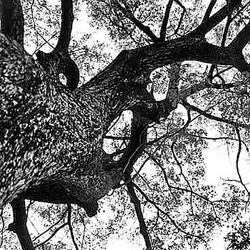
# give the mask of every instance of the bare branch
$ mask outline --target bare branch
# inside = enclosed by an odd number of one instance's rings
[[[53,224],[43,232],[34,238],[34,241],[41,237],[43,235],[50,231],[50,230],[62,221],[65,217],[67,210],[67,208],[62,214],[60,218],[59,217],[58,221]]]
[[[225,47],[227,35],[229,30],[230,23],[232,22],[231,14],[229,14],[227,20],[224,30],[222,37],[222,39],[221,46],[224,47]]]
[[[30,235],[28,231],[26,223],[27,223],[27,216],[25,206],[25,200],[21,199],[16,199],[11,202],[11,204],[13,212],[13,223],[10,224],[8,228],[10,230],[16,233],[18,237],[20,243],[23,249],[28,250],[33,250],[35,249],[32,242]]]
[[[2,246],[4,238],[4,233],[5,221],[3,217],[3,208],[1,208],[0,211],[1,225],[1,231],[0,235],[1,233],[0,240],[0,248]]]
[[[61,12],[62,10],[61,17],[61,26],[60,33],[57,45],[56,44],[55,50],[62,51],[68,51],[69,43],[70,43],[72,27],[74,18],[73,13],[73,4],[72,0],[61,0]]]
[[[136,213],[139,223],[140,229],[140,233],[142,234],[146,244],[147,249],[150,250],[152,249],[152,247],[150,239],[148,232],[147,226],[146,225],[141,207],[139,198],[138,198],[134,189],[133,183],[132,182],[128,182],[127,187],[129,195],[131,199],[131,201],[134,205]]]
[[[188,36],[203,37],[213,28],[218,24],[231,13],[235,10],[234,9],[238,7],[241,2],[241,0],[232,0],[227,2],[230,2],[227,4],[209,18],[208,19],[203,21],[195,30],[191,32]]]
[[[239,145],[238,146],[238,150],[236,158],[236,166],[237,174],[239,178],[239,180],[241,184],[244,188],[246,191],[248,195],[248,202],[250,199],[250,193],[248,189],[244,183],[240,172],[239,165],[239,161],[242,148],[242,143],[241,139],[240,132],[237,126],[234,128],[236,129],[236,133],[238,138]]]
[[[160,40],[163,41],[165,40],[166,36],[166,29],[169,19],[169,17],[172,5],[174,0],[169,0],[168,4],[167,4],[164,17],[162,23],[160,33]]]
[[[169,214],[169,213],[160,208],[160,206],[155,202],[148,197],[141,189],[138,185],[134,184],[133,184],[134,186],[145,199],[148,202],[153,205],[156,209],[158,211],[167,217],[177,230],[184,234],[189,236],[198,238],[203,241],[204,241],[204,239],[197,235],[192,234],[187,232],[180,227],[177,223]]]
[[[159,39],[152,31],[148,26],[146,26],[135,17],[127,5],[126,4],[124,8],[117,0],[114,0],[113,2],[124,15],[126,17],[133,23],[134,23],[137,28],[138,28],[150,38],[154,42],[159,42]]]
[[[235,38],[230,44],[228,47],[232,48],[240,52],[242,51],[242,50],[246,45],[249,42],[250,38],[250,21],[239,33]]]
[[[68,225],[69,224],[65,223],[63,224],[56,229],[46,240],[35,246],[35,248],[37,248],[43,245],[48,242],[48,241],[54,237],[55,234],[56,236],[56,233],[64,227]]]
[[[186,14],[186,9],[183,9],[182,13],[177,26],[175,30],[174,34],[178,34],[178,31],[182,23],[184,16],[185,12]]]
[[[140,117],[140,115],[135,112],[132,124],[130,141],[126,151],[123,155],[121,159],[119,161],[119,165],[124,165],[123,172],[127,177],[132,172],[132,168],[135,162],[146,144],[147,133],[148,123],[144,121],[142,117]]]
[[[79,249],[76,242],[74,235],[74,233],[71,220],[72,208],[70,204],[68,204],[68,221],[67,221],[69,228],[72,240],[73,243],[76,250],[80,250]]]
[[[211,0],[208,6],[203,19],[202,22],[202,23],[207,21],[209,18],[213,8],[217,1],[218,0]]]
[[[235,122],[230,120],[215,116],[207,113],[207,112],[200,109],[192,105],[185,101],[182,102],[182,103],[185,107],[189,108],[189,109],[199,113],[200,114],[210,119],[220,122],[235,126],[249,129],[250,127],[250,125],[244,124],[239,122]]]

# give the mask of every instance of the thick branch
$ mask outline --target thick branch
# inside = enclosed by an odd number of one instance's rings
[[[208,21],[209,18],[213,8],[217,1],[218,0],[211,0],[208,6],[203,19],[202,23]]]
[[[23,46],[24,32],[24,20],[22,8],[20,1],[21,0],[2,0],[1,3],[0,8],[0,12],[2,12],[2,19],[0,14],[1,22],[1,32],[10,38],[15,40],[20,44]]]
[[[232,0],[227,2],[229,3],[223,7],[209,18],[204,20],[203,21],[196,29],[189,34],[191,36],[199,37],[203,37],[212,29],[217,25],[225,18],[237,8],[241,2],[241,0]]]
[[[249,42],[250,38],[250,21],[240,32],[230,44],[229,47],[234,49],[238,51],[239,51],[239,54],[242,50],[246,45]]]
[[[137,160],[141,153],[145,145],[147,138],[147,130],[148,122],[143,119],[138,113],[134,113],[134,116],[132,124],[131,132],[130,141],[126,150],[121,158],[118,162],[119,165],[123,167],[123,169],[124,175],[128,177],[131,173],[133,169],[134,164]]]
[[[25,200],[20,199],[16,199],[11,202],[11,204],[13,212],[13,223],[9,225],[9,229],[17,234],[19,240],[23,250],[32,250],[36,249],[34,247],[27,228],[26,224],[27,220],[27,216],[25,208]]]
[[[55,50],[61,51],[64,50],[64,51],[68,51],[69,43],[70,43],[72,27],[74,18],[73,11],[73,4],[72,0],[61,0],[61,12],[62,10],[61,17],[61,26],[60,33],[57,45],[56,44]]]
[[[223,48],[211,44],[202,39],[196,38],[184,38],[172,40],[172,41],[149,45],[139,49],[137,55],[142,58],[137,58],[137,62],[139,59],[143,64],[144,69],[150,72],[159,67],[170,64],[173,62],[188,60],[194,60],[213,64],[228,65],[232,65],[241,71],[248,71],[250,67],[242,55],[242,54],[235,51],[230,48]],[[130,52],[133,53],[133,51]]]

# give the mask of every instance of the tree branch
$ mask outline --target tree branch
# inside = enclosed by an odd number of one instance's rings
[[[68,204],[68,221],[67,221],[71,236],[72,240],[73,243],[76,250],[79,250],[78,246],[76,242],[73,229],[72,224],[71,218],[72,214],[72,208],[70,204]]]
[[[168,212],[161,209],[159,205],[148,197],[141,189],[138,185],[134,184],[134,186],[145,199],[148,202],[153,205],[156,209],[158,211],[167,217],[176,229],[184,234],[189,236],[198,238],[203,241],[204,241],[204,239],[197,235],[192,234],[187,232],[180,227],[174,219],[170,216]]]
[[[69,224],[65,223],[63,224],[56,229],[46,240],[42,242],[35,246],[35,248],[37,248],[45,244],[46,243],[56,235],[56,233]]]
[[[118,8],[124,15],[126,17],[133,23],[134,23],[137,28],[138,28],[150,38],[154,42],[158,42],[159,40],[159,39],[151,30],[148,26],[146,26],[137,19],[133,14],[127,5],[123,2],[125,6],[124,8],[117,0],[114,0],[114,3]]]
[[[218,0],[211,0],[207,8],[204,16],[202,22],[203,23],[207,21],[208,21],[209,18],[213,8],[217,1]]]
[[[166,36],[166,29],[169,19],[171,8],[174,1],[175,0],[169,0],[168,4],[167,4],[164,17],[162,23],[160,33],[160,40],[163,41],[165,40]]]
[[[1,4],[0,8],[2,8],[2,10],[0,10],[1,13],[2,11],[2,19],[0,14],[1,22],[1,32],[10,38],[16,40],[19,44],[23,46],[24,38],[24,19],[23,15],[22,6],[20,2],[20,0],[1,0]]]
[[[16,233],[23,250],[33,250],[35,249],[32,242],[30,235],[28,231],[26,223],[27,223],[27,216],[25,208],[25,200],[21,199],[16,199],[11,202],[11,204],[13,212],[13,223],[10,224],[8,228],[10,230]]]
[[[249,129],[250,127],[250,125],[245,124],[237,122],[232,121],[227,119],[221,118],[207,113],[207,112],[200,109],[192,105],[185,101],[183,101],[182,104],[187,108],[194,111],[199,113],[200,114],[212,120],[213,120],[224,123],[235,126]]]
[[[71,58],[68,52],[71,36],[73,22],[74,18],[73,13],[73,0],[61,0],[61,24],[60,33],[57,45],[53,51],[49,53],[45,53],[41,51],[38,51],[37,56],[39,63],[43,66],[45,70],[51,73],[52,67],[55,72],[56,77],[58,77],[60,73],[65,75],[67,81],[66,85],[72,92],[77,88],[79,81],[79,70],[75,62]]]
[[[73,1],[71,0],[61,0],[61,12],[62,10],[61,17],[61,26],[60,33],[57,45],[56,44],[55,50],[59,51],[63,51],[68,52],[69,44],[71,39],[71,35],[74,17],[73,12]]]
[[[209,18],[204,20],[203,21],[196,29],[191,32],[188,36],[200,37],[204,37],[208,32],[218,24],[225,18],[230,14],[238,7],[241,2],[241,0],[230,0],[227,4]]]
[[[48,228],[43,232],[34,238],[34,242],[35,241],[43,235],[50,231],[51,229],[52,231],[52,228],[59,224],[65,217],[66,214],[68,210],[67,208],[61,215],[61,217],[57,220],[59,221],[57,221]]]
[[[239,145],[238,146],[238,150],[236,158],[236,168],[237,174],[239,178],[239,180],[241,184],[244,188],[246,191],[248,195],[248,202],[250,198],[250,193],[248,189],[243,181],[242,177],[240,172],[239,165],[240,156],[242,148],[242,142],[240,132],[237,126],[235,127]]]
[[[231,14],[229,14],[227,19],[226,24],[224,28],[224,33],[223,31],[221,46],[224,47],[225,47],[226,43],[226,40],[230,25],[233,19],[232,20]]]
[[[135,192],[134,187],[132,182],[128,182],[126,186],[127,186],[128,192],[131,199],[131,201],[134,205],[136,213],[139,223],[140,229],[140,233],[142,234],[146,244],[147,250],[152,250],[152,247],[150,239],[148,232],[148,231],[144,218],[140,203],[140,201]]]
[[[241,52],[248,42],[249,42],[250,38],[250,21],[239,33],[235,38],[229,45],[228,47],[238,51],[239,52]]]

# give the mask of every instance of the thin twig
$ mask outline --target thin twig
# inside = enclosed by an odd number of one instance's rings
[[[250,199],[250,193],[248,189],[244,183],[240,172],[239,165],[239,161],[242,148],[242,144],[240,132],[238,127],[236,126],[235,128],[238,139],[239,144],[238,146],[238,150],[236,158],[236,168],[238,177],[241,184],[243,186],[246,191],[248,195],[248,202]]]

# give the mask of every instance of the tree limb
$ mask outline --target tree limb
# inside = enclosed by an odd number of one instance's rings
[[[208,21],[209,18],[213,8],[217,1],[218,0],[211,0],[206,10],[205,14],[203,18],[202,23]]]
[[[62,10],[61,17],[61,25],[60,34],[58,40],[58,42],[55,48],[55,51],[63,51],[68,52],[69,44],[70,42],[72,29],[74,17],[73,12],[73,1],[71,0],[61,0],[61,12]]]
[[[227,2],[230,2],[227,4],[214,14],[210,17],[205,19],[198,27],[189,34],[191,36],[199,37],[203,37],[213,28],[218,24],[231,13],[238,7],[241,2],[241,0],[232,0]]]
[[[73,244],[76,250],[79,250],[78,246],[76,242],[73,229],[72,224],[71,218],[72,214],[72,208],[70,204],[68,204],[68,221],[67,221],[71,236]]]
[[[167,4],[164,16],[161,27],[160,34],[160,40],[163,41],[165,40],[166,36],[166,30],[169,19],[169,17],[172,5],[174,1],[175,0],[169,0],[168,4]]]
[[[74,18],[73,13],[73,0],[61,0],[61,24],[60,33],[57,44],[53,51],[49,53],[45,53],[39,50],[36,55],[39,62],[44,68],[48,72],[52,73],[52,68],[54,71],[55,77],[59,77],[60,72],[66,77],[66,85],[72,92],[76,89],[78,85],[80,76],[78,67],[75,62],[71,58],[68,52],[71,36],[73,22]]]
[[[198,238],[203,241],[205,240],[201,237],[197,235],[192,234],[188,232],[187,232],[180,227],[174,219],[170,216],[168,212],[161,209],[159,205],[147,196],[138,185],[134,184],[134,186],[145,199],[148,202],[153,205],[156,209],[158,211],[167,217],[176,229],[184,234],[189,236]]]
[[[159,39],[151,30],[148,26],[146,26],[142,23],[135,17],[131,11],[128,6],[123,7],[117,0],[114,0],[113,2],[124,15],[126,17],[133,23],[135,24],[137,28],[138,28],[150,38],[154,42],[158,42],[159,40]]]
[[[19,44],[23,46],[24,38],[24,19],[23,15],[22,6],[20,2],[20,0],[1,0],[0,12],[2,12],[2,18],[0,14],[1,22],[1,32],[10,38],[16,40]]]
[[[248,195],[248,202],[250,199],[250,192],[243,181],[242,177],[240,172],[239,165],[240,156],[242,148],[242,142],[241,138],[240,131],[237,126],[235,128],[238,139],[238,150],[236,158],[236,169],[239,180],[241,184],[244,188],[246,192]]]
[[[140,228],[140,232],[142,235],[144,239],[146,244],[147,250],[151,250],[153,249],[151,243],[146,224],[144,218],[140,203],[140,201],[135,192],[134,187],[132,182],[128,182],[126,186],[127,186],[128,192],[131,199],[131,201],[134,205],[134,206],[139,223]]]
[[[182,102],[182,103],[185,107],[189,108],[189,109],[199,113],[200,114],[212,120],[213,120],[224,123],[235,126],[249,129],[250,127],[250,125],[245,124],[237,122],[232,121],[230,120],[215,116],[211,114],[208,114],[207,112],[200,109],[192,105],[185,101]]]
[[[231,43],[230,43],[228,47],[238,51],[241,52],[248,42],[249,42],[250,38],[250,21],[239,33]]]
[[[27,223],[27,216],[25,206],[25,200],[21,199],[16,199],[11,202],[11,204],[13,212],[13,223],[10,224],[8,228],[10,230],[16,233],[23,250],[33,250],[35,249],[32,242],[30,235],[28,231],[26,223]]]

